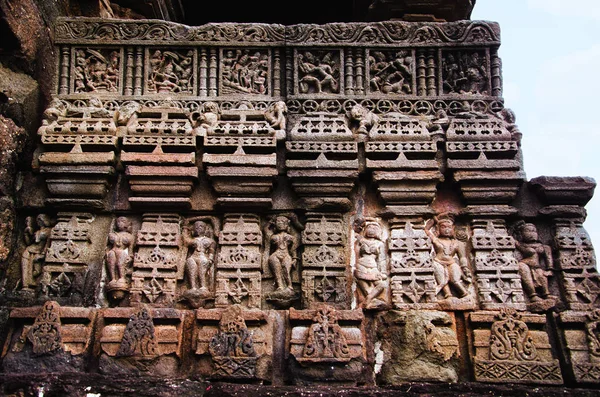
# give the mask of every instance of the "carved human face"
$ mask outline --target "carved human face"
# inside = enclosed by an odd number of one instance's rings
[[[288,230],[289,226],[289,219],[285,217],[281,216],[280,216],[276,218],[275,223],[275,229],[278,231],[284,231]]]
[[[381,231],[379,225],[371,223],[366,226],[365,233],[365,237],[370,238],[378,238]]]
[[[125,217],[118,217],[116,221],[116,229],[119,231],[126,231],[129,227],[129,220]]]
[[[194,231],[196,236],[203,236],[206,234],[207,226],[205,222],[201,221],[196,221],[194,224]]]
[[[36,219],[36,222],[39,228],[45,227],[49,227],[50,225],[50,221],[48,217],[44,214],[39,214]]]
[[[438,232],[440,237],[453,237],[454,235],[454,225],[452,221],[446,220],[438,223]]]
[[[522,236],[523,241],[528,242],[534,242],[538,240],[538,233],[535,225],[531,224],[527,224],[523,226],[521,230]]]

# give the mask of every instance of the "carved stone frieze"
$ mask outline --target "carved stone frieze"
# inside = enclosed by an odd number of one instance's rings
[[[503,309],[499,312],[474,312],[469,315],[470,324],[473,328],[470,341],[473,352],[475,377],[476,381],[515,383],[561,384],[563,380],[558,360],[553,356],[546,324],[546,316],[531,314],[521,314],[512,309]]]
[[[356,42],[360,43],[405,45],[416,46],[430,44],[500,44],[498,24],[484,21],[464,21],[443,24],[425,23],[418,24],[396,21],[372,23],[335,23],[324,25],[298,25],[294,26],[247,24],[213,24],[197,27],[188,27],[164,21],[143,22],[133,21],[108,21],[100,19],[88,19],[83,25],[79,19],[60,18],[56,27],[56,40],[60,45],[74,42],[93,43],[100,39],[108,42],[123,43],[134,40],[140,42],[178,42],[183,45],[189,43],[216,43],[220,42],[269,43],[286,41],[292,43],[320,43],[327,44]]]

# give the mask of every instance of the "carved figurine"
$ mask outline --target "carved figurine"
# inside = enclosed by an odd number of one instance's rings
[[[334,308],[327,306],[323,306],[317,310],[309,329],[303,352],[304,361],[325,362],[342,362],[350,360],[350,350],[345,336],[340,325],[338,323],[337,314]]]
[[[550,295],[547,277],[552,275],[551,271],[544,269],[552,269],[552,254],[550,246],[544,244],[539,241],[537,229],[534,224],[521,221],[516,225],[517,237],[515,244],[517,249],[517,258],[519,261],[519,273],[521,277],[523,288],[531,303],[540,303],[544,300],[550,300],[554,302],[556,297]]]
[[[189,249],[190,253],[186,261],[186,272],[190,285],[190,289],[187,293],[206,298],[211,295],[209,288],[210,284],[209,278],[213,267],[216,249],[216,243],[214,239],[214,233],[212,225],[204,220],[196,220],[193,224],[193,229],[191,233],[188,228],[183,228],[189,232],[183,234],[184,242]]]
[[[296,267],[298,258],[297,253],[299,245],[299,237],[291,225],[293,223],[297,230],[302,228],[295,216],[291,215],[277,215],[270,220],[267,226],[266,235],[267,247],[264,252],[268,253],[267,263],[268,267],[275,279],[275,291],[268,295],[268,299],[277,300],[290,300],[295,298],[296,294],[292,285],[292,269]]]
[[[201,111],[196,111],[190,114],[191,121],[194,123],[194,129],[197,136],[204,136],[213,130],[217,126],[220,112],[218,104],[214,102],[206,102],[203,106]]]
[[[468,265],[468,260],[465,243],[461,242],[455,237],[454,220],[454,215],[445,213],[427,221],[424,230],[427,235],[431,240],[434,250],[433,266],[434,268],[434,275],[437,285],[437,293],[441,291],[445,299],[452,298],[455,294],[459,298],[466,298],[469,294],[466,285],[472,282]],[[436,233],[431,230],[435,225]]]
[[[381,226],[377,220],[373,218],[367,218],[357,226],[357,232],[363,234],[358,234],[355,242],[356,262],[356,267],[354,271],[355,280],[358,287],[359,305],[365,309],[382,309],[388,306],[387,293],[388,289],[387,272],[387,264],[388,260],[382,234]]]
[[[254,94],[267,94],[267,81],[269,60],[267,54],[256,51],[252,54],[249,49],[243,50],[237,49],[234,54],[234,50],[228,50],[224,53],[222,63],[222,78],[223,86],[228,89],[223,91],[238,92],[242,92]]]
[[[288,109],[284,101],[278,101],[269,106],[269,107],[265,112],[265,119],[273,129],[277,130],[276,135],[277,139],[280,140],[285,139],[286,119],[285,115]]]
[[[310,93],[311,87],[317,93],[328,92],[337,94],[339,87],[338,81],[335,77],[334,64],[331,53],[326,53],[321,59],[309,52],[303,54],[299,54],[299,68],[300,74],[299,87],[301,93]]]
[[[117,299],[122,298],[127,288],[127,282],[126,277],[127,271],[126,267],[133,261],[133,251],[134,237],[131,231],[132,227],[128,218],[121,216],[116,219],[113,233],[109,233],[108,240],[110,248],[106,253],[106,262],[110,280],[106,289],[111,293],[112,298]]]
[[[412,82],[412,57],[406,52],[401,51],[389,57],[390,59],[383,53],[375,50],[369,58],[370,72],[371,79],[370,84],[371,91],[376,92],[378,91],[387,94],[412,94],[411,86]]]
[[[349,113],[350,120],[358,123],[358,128],[355,132],[364,137],[369,133],[369,130],[379,122],[379,117],[372,112],[368,110],[361,105],[357,104],[352,107]]]
[[[39,214],[36,218],[36,227],[33,223],[33,217],[26,218],[26,224],[24,232],[24,239],[27,246],[22,255],[21,262],[22,280],[22,289],[26,291],[31,291],[35,285],[34,278],[41,273],[41,266],[45,258],[52,227],[52,223],[49,217],[44,214]]]

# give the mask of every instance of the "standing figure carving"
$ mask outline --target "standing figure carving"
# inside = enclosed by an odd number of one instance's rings
[[[24,233],[24,240],[27,246],[24,251],[21,259],[22,285],[22,289],[26,291],[31,291],[35,285],[35,277],[41,273],[42,264],[45,258],[52,227],[52,223],[49,217],[45,214],[39,214],[35,219],[35,226],[33,217],[27,217]]]
[[[382,238],[382,231],[381,226],[377,219],[373,218],[368,218],[357,223],[355,227],[357,234],[355,242],[356,262],[356,267],[354,271],[355,280],[358,287],[358,293],[359,305],[365,309],[383,309],[387,307],[388,303],[387,293],[388,289],[387,270],[388,257],[386,251],[385,243]]]
[[[553,275],[551,271],[546,269],[552,269],[552,256],[551,247],[540,242],[538,236],[537,228],[534,224],[521,221],[516,226],[516,238],[517,258],[519,262],[519,275],[520,273],[523,288],[531,303],[535,304],[547,301],[553,307],[556,297],[550,295],[547,276]]]
[[[294,215],[276,215],[268,222],[265,233],[267,246],[264,253],[268,254],[266,263],[275,280],[275,291],[269,294],[267,299],[288,301],[295,298],[296,294],[293,288],[292,279],[292,271],[297,265],[298,258],[297,253],[299,246],[299,240],[298,232],[302,227]]]
[[[185,245],[189,248],[189,255],[186,261],[186,272],[190,285],[190,289],[187,293],[205,298],[210,296],[210,276],[213,268],[216,249],[216,243],[214,239],[214,231],[212,226],[208,221],[202,220],[196,220],[193,224],[191,232],[189,227],[185,227],[183,236]]]
[[[434,251],[433,263],[434,271],[434,275],[437,285],[437,294],[441,291],[444,299],[455,297],[464,298],[468,296],[469,292],[466,285],[472,283],[468,262],[466,247],[465,243],[457,239],[455,235],[454,216],[448,213],[445,213],[427,221],[424,230],[427,235],[431,240]],[[435,225],[436,231],[431,231]]]
[[[127,289],[127,282],[126,278],[127,272],[127,266],[133,261],[133,251],[134,237],[132,233],[132,225],[128,218],[121,216],[116,219],[114,229],[108,236],[108,241],[110,248],[106,253],[106,262],[110,279],[107,289],[113,299],[118,299],[123,297],[124,293]]]

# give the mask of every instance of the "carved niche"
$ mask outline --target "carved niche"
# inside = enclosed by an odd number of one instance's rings
[[[243,93],[248,94],[271,95],[271,88],[270,51],[265,49],[231,48],[225,48],[221,50],[219,73],[220,71],[220,93],[227,95],[233,95]]]
[[[463,95],[467,94],[474,95],[490,95],[490,83],[489,64],[487,52],[483,50],[466,51],[464,50],[458,51],[451,50],[447,51],[443,51],[442,70],[443,94],[458,94]]]
[[[381,94],[410,95],[415,92],[414,85],[414,58],[411,50],[394,51],[380,50],[368,50],[368,57],[369,79],[369,91],[373,94]]]
[[[342,92],[343,88],[343,84],[341,78],[341,56],[339,51],[317,50],[294,50],[297,52],[294,58],[296,61],[297,79],[296,94],[336,94]]]
[[[514,309],[507,308],[497,312],[474,312],[469,315],[472,332],[470,343],[473,350],[473,361],[476,381],[488,382],[550,384],[562,384],[563,380],[558,360],[553,357],[545,316],[518,312]]]
[[[271,216],[266,223],[264,229],[264,243],[262,263],[263,269],[262,278],[266,301],[276,307],[287,308],[298,300],[300,296],[296,289],[299,282],[300,258],[300,233],[304,228],[295,214],[291,213],[286,214],[282,213]],[[268,285],[265,280],[273,279],[272,285]]]
[[[76,47],[72,49],[74,65],[72,67],[72,86],[71,91],[75,93],[121,93],[121,65],[122,53],[120,49],[116,48],[78,48]]]
[[[177,49],[155,48],[150,47],[146,49],[147,68],[146,81],[146,88],[145,92],[148,94],[177,94],[196,95],[196,90],[195,72],[196,70],[196,51],[193,49]]]

